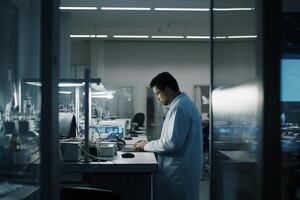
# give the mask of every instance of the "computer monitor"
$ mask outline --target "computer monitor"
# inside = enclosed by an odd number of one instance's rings
[[[97,126],[98,131],[103,134],[103,133],[106,134],[112,134],[121,138],[125,137],[124,136],[124,129],[122,127],[118,126],[108,126],[100,125],[102,126]]]
[[[293,53],[289,53],[291,54],[284,54],[281,59],[281,102],[300,102],[300,83],[299,79],[300,75],[300,52],[299,54]]]
[[[76,136],[76,119],[74,114],[72,113],[64,113],[60,112],[59,115],[59,134],[61,138],[75,138]]]
[[[281,112],[284,113],[285,119],[285,123],[300,123],[300,79],[299,81],[300,73],[300,53],[291,52],[289,53],[285,53],[281,58],[281,83],[280,87],[281,95]]]

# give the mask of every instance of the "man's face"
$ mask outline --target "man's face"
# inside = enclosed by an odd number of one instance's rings
[[[153,88],[153,91],[156,98],[161,104],[165,106],[169,105],[170,102],[169,101],[170,99],[168,94],[167,94],[166,90],[162,90],[158,89],[155,85]]]

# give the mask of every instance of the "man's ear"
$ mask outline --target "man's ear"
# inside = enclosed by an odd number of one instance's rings
[[[165,89],[165,93],[169,95],[172,93],[172,90],[168,85]]]

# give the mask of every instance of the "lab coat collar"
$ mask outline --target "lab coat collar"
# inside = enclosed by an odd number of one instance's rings
[[[177,101],[181,98],[186,95],[184,92],[181,92],[180,94],[175,97],[169,105],[168,108],[170,108],[174,106],[174,103],[175,105]]]

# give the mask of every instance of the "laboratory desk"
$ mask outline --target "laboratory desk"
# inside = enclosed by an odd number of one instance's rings
[[[156,159],[154,153],[148,152],[132,152],[136,156],[133,158],[122,158],[121,155],[124,152],[117,152],[117,154],[113,160],[104,162],[76,163],[71,162],[62,164],[62,184],[72,186],[83,186],[99,188],[112,190],[118,192],[124,200],[153,200],[153,175],[157,172],[158,168]]]

